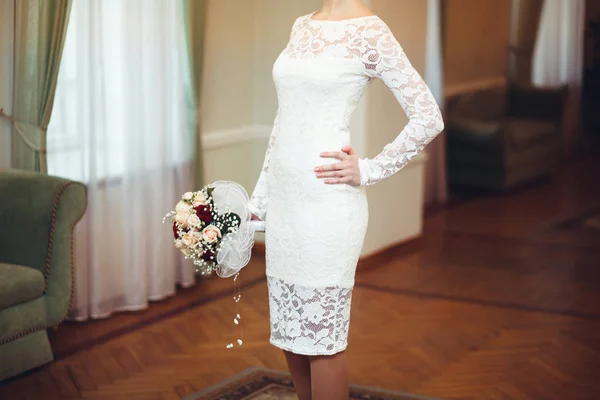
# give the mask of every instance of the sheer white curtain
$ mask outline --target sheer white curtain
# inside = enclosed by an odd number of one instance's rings
[[[425,79],[441,109],[444,103],[443,74],[442,26],[442,0],[428,0],[427,40],[426,51],[426,64]],[[428,159],[426,173],[426,186],[425,199],[427,204],[440,203],[444,203],[447,199],[446,155],[445,142],[445,135],[442,133],[428,145],[427,150]]]
[[[71,317],[79,320],[105,317],[116,311],[144,309],[150,300],[158,300],[175,293],[177,282],[185,287],[194,283],[194,275],[189,263],[185,263],[172,245],[171,227],[162,224],[162,218],[174,205],[182,192],[191,189],[191,150],[193,130],[189,123],[190,109],[181,1],[163,0],[104,0],[100,1],[74,1],[56,95],[54,111],[48,134],[48,173],[82,181],[88,184],[88,211],[76,229],[76,280],[74,305]]]
[[[565,84],[569,85],[569,94],[566,108],[564,129],[565,139],[565,148],[568,156],[572,151],[581,133],[581,113],[580,104],[581,88],[583,80],[585,5],[585,0],[546,0],[543,9],[533,58],[532,75],[533,84],[539,86],[557,86]]]

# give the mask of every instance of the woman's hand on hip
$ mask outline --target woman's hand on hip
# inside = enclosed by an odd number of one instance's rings
[[[342,147],[341,151],[328,152],[324,152],[319,155],[323,158],[335,158],[340,160],[338,163],[323,165],[315,167],[316,176],[319,178],[326,178],[323,183],[330,184],[349,184],[355,186],[360,186],[360,173],[358,159],[351,145],[346,146]]]

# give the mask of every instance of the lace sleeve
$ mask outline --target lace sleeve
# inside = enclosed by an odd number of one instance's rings
[[[260,174],[248,203],[247,206],[250,212],[254,214],[262,220],[266,220],[266,215],[269,202],[269,188],[267,180],[267,177],[269,169],[271,152],[276,140],[278,125],[278,118],[279,114],[277,113],[269,139],[263,163]],[[292,38],[300,22],[302,17],[300,17],[294,22],[290,35],[290,39]]]
[[[263,163],[260,174],[247,206],[250,211],[262,220],[265,220],[269,201],[269,188],[267,180],[267,176],[270,164],[270,155],[276,139],[278,126],[278,114],[274,121],[274,125],[270,135]]]
[[[362,57],[366,72],[369,76],[381,79],[391,90],[409,119],[408,123],[395,139],[384,147],[381,153],[372,159],[364,158],[359,159],[361,186],[371,185],[397,172],[422,151],[423,148],[443,130],[444,125],[440,110],[430,90],[419,74],[411,64],[402,48],[387,25],[383,21],[379,20],[366,29],[364,40],[365,46]]]

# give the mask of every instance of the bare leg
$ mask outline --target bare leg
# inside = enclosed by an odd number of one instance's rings
[[[292,376],[292,380],[294,384],[294,387],[298,396],[299,400],[311,400],[311,371],[309,357],[307,356],[284,351],[286,358],[289,370]]]
[[[334,355],[328,356],[320,356],[310,357],[311,373],[312,400],[347,400],[349,397],[349,388],[347,366],[347,358],[345,352],[341,352]]]

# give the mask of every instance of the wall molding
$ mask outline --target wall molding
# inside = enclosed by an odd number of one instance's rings
[[[497,76],[468,82],[445,85],[444,90],[444,95],[446,98],[456,96],[456,95],[468,93],[484,89],[500,87],[505,87],[507,80],[505,76]]]
[[[265,141],[269,139],[272,129],[272,125],[260,124],[255,125],[250,125],[237,128],[220,130],[209,132],[203,134],[202,145],[204,150],[211,150],[235,145],[256,140]],[[411,168],[426,162],[428,158],[426,150],[416,156],[405,168]]]
[[[230,146],[245,142],[259,140],[268,140],[272,129],[272,125],[266,125],[256,124],[230,129],[226,129],[203,133],[202,136],[202,143],[203,149],[208,150]]]

